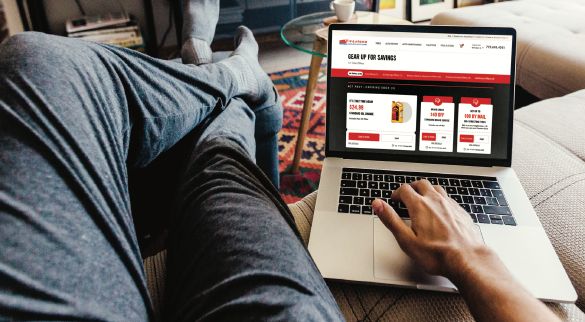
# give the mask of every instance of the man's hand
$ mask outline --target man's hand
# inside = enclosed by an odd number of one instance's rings
[[[456,286],[465,299],[474,317],[479,321],[559,321],[559,319],[539,301],[529,294],[512,276],[495,253],[484,244],[468,214],[438,186],[432,186],[426,179],[409,184],[404,184],[391,195],[392,199],[401,201],[406,205],[411,221],[410,227],[401,219],[391,206],[377,198],[372,204],[373,210],[383,223],[391,230],[403,251],[430,274],[442,275],[450,279]]]
[[[407,207],[411,221],[411,227],[407,226],[390,205],[378,199],[374,201],[372,205],[375,212],[383,223],[392,231],[402,249],[419,265],[430,274],[441,275],[451,278],[462,268],[461,263],[483,253],[489,252],[477,230],[476,230],[470,217],[455,201],[450,198],[440,186],[432,186],[428,180],[421,180],[408,184],[404,184],[392,194],[392,199],[402,201]]]

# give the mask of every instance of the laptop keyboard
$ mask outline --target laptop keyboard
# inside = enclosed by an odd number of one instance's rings
[[[341,179],[338,212],[351,214],[372,215],[371,203],[376,198],[382,199],[391,205],[402,218],[409,218],[405,205],[401,202],[396,202],[390,199],[392,192],[400,187],[400,185],[422,179],[427,179],[431,184],[442,186],[449,196],[457,202],[471,217],[475,223],[505,225],[516,226],[516,222],[508,206],[497,179],[493,177],[458,175],[450,175],[434,173],[423,173],[351,168],[343,168]]]

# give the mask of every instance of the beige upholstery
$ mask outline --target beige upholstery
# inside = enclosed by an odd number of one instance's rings
[[[152,256],[148,257],[143,260],[147,281],[147,285],[151,300],[154,308],[156,320],[161,321],[160,315],[164,307],[165,290],[166,280],[166,261],[167,253],[166,249]]]
[[[585,0],[524,0],[522,1],[509,1],[480,6],[467,7],[448,11],[436,15],[432,20],[432,24],[491,26],[504,26],[517,28],[517,84],[541,99],[560,96],[585,88],[585,11]]]
[[[581,310],[585,310],[585,129],[585,89],[563,97],[542,101],[516,111],[515,115],[513,167],[516,171],[552,243],[567,271],[579,295],[578,305]]]
[[[585,89],[564,97],[546,100],[518,110],[515,115],[513,165],[579,295],[578,305],[548,304],[564,321],[585,321],[585,268],[585,126]],[[337,282],[331,282],[330,288],[346,318],[350,321],[362,320],[399,321],[469,321],[473,320],[464,302],[459,295],[377,286],[371,286]],[[149,291],[157,310],[163,305],[166,252],[162,252],[145,260]],[[317,194],[316,191],[298,202],[289,206],[305,243],[309,240],[314,207]]]

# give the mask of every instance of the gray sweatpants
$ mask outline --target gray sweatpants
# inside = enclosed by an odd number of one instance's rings
[[[0,318],[141,321],[151,319],[152,312],[130,207],[127,169],[146,165],[198,126],[217,105],[225,109],[193,144],[181,181],[169,234],[168,282],[165,320],[255,320],[272,319],[295,320],[336,320],[342,317],[330,292],[298,237],[290,214],[269,179],[252,161],[258,154],[257,143],[275,139],[280,123],[279,102],[267,102],[265,106],[250,107],[239,98],[230,74],[223,65],[212,64],[196,67],[158,60],[128,50],[41,34],[27,33],[12,38],[0,47]]]

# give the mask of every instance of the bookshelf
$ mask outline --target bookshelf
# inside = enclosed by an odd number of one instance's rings
[[[216,39],[222,39],[231,38],[236,27],[243,24],[249,27],[257,34],[276,32],[287,22],[297,17],[311,13],[322,11],[329,11],[330,0],[220,0],[220,17],[216,32]],[[181,39],[182,14],[182,5],[184,0],[124,0],[139,4],[138,10],[143,10],[141,25],[146,44],[146,52],[152,56],[159,57],[157,50],[157,27],[155,23],[155,15],[153,2],[168,1],[173,8],[176,39]],[[61,3],[74,6],[75,1],[55,0],[14,0],[17,4],[23,24],[25,30],[31,30],[49,33],[61,33],[50,29],[46,8],[51,8],[50,4]],[[356,0],[356,10],[372,10],[371,6],[376,0]],[[156,11],[157,18],[168,13]]]

